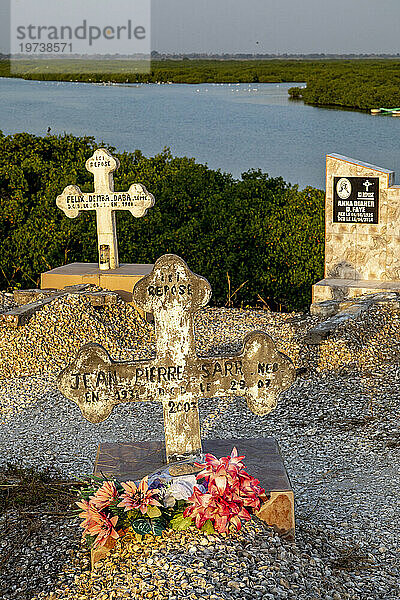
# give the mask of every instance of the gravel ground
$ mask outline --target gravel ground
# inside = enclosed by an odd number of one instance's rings
[[[161,598],[260,599],[393,600],[400,598],[400,542],[399,535],[400,443],[399,424],[400,402],[400,371],[395,354],[385,351],[384,359],[374,347],[382,347],[382,325],[398,343],[400,336],[397,317],[386,312],[372,313],[346,326],[320,348],[303,348],[302,335],[319,320],[305,315],[287,315],[229,309],[207,309],[197,317],[196,328],[199,352],[206,354],[236,349],[247,330],[264,329],[276,339],[279,349],[289,354],[300,369],[296,383],[280,397],[276,411],[265,417],[256,417],[247,408],[245,401],[239,397],[226,406],[223,401],[207,400],[200,401],[204,437],[212,438],[276,436],[295,491],[297,536],[295,544],[284,541],[257,522],[249,524],[239,533],[230,537],[187,532],[171,533],[156,541],[140,543],[126,536],[90,576],[88,554],[79,545],[79,528],[74,520],[42,515],[37,519],[34,531],[27,520],[21,523],[16,512],[1,515],[0,526],[4,534],[0,543],[2,573],[0,599],[71,599]],[[102,441],[152,440],[163,439],[161,404],[145,403],[118,405],[109,419],[98,426],[85,421],[75,405],[65,400],[55,388],[55,376],[42,370],[33,377],[6,378],[0,381],[1,414],[0,435],[0,462],[60,471],[66,478],[91,472],[98,443]],[[149,334],[131,350],[137,357],[151,354],[155,346]],[[345,346],[344,360],[329,361],[325,359]],[[11,556],[9,550],[17,534],[20,546]],[[52,358],[53,364],[64,354],[55,347]],[[217,408],[221,418],[210,420]],[[47,335],[42,321],[41,336]],[[355,338],[364,340],[357,346]],[[49,313],[57,321],[57,314]]]

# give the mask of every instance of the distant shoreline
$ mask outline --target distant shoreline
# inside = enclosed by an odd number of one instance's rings
[[[151,61],[150,73],[133,72],[134,63],[128,60],[88,61],[76,60],[51,62],[54,68],[63,66],[64,72],[11,73],[8,60],[0,60],[0,77],[9,77],[30,80],[34,80],[97,83],[156,83],[192,84],[213,83],[306,83],[306,88],[301,91],[301,101],[314,106],[366,111],[379,107],[393,108],[400,105],[400,56],[381,55],[372,57],[363,55],[352,58],[321,55],[317,58],[312,55],[286,58],[279,56],[266,59],[238,57],[233,58],[225,57],[160,57]],[[293,97],[299,97],[297,92],[289,94]],[[106,64],[109,71],[104,71]],[[64,71],[68,67],[69,72]]]

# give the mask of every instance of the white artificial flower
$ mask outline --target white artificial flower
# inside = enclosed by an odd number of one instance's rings
[[[164,497],[164,506],[169,507],[173,507],[177,500],[187,500],[193,493],[193,488],[196,483],[196,477],[193,475],[185,475],[187,476],[178,477],[173,479],[172,484],[168,488]]]

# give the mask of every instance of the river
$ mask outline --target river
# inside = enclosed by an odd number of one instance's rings
[[[288,100],[287,89],[294,84],[205,84],[189,85],[181,84],[101,85],[66,82],[45,82],[3,78],[0,81],[0,129],[6,134],[25,131],[38,135],[45,135],[49,126],[52,134],[69,133],[79,136],[93,135],[99,144],[106,142],[121,151],[139,149],[148,156],[158,153],[167,145],[174,155],[195,157],[198,162],[207,163],[211,168],[231,172],[236,178],[249,168],[260,169],[272,176],[282,176],[286,181],[303,186],[325,187],[325,154],[335,152],[400,172],[400,154],[399,150],[400,118],[373,116],[358,112],[318,108]]]

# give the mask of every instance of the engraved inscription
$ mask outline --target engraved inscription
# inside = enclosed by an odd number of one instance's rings
[[[334,177],[333,186],[333,223],[342,223],[377,224],[379,221],[379,177]]]

